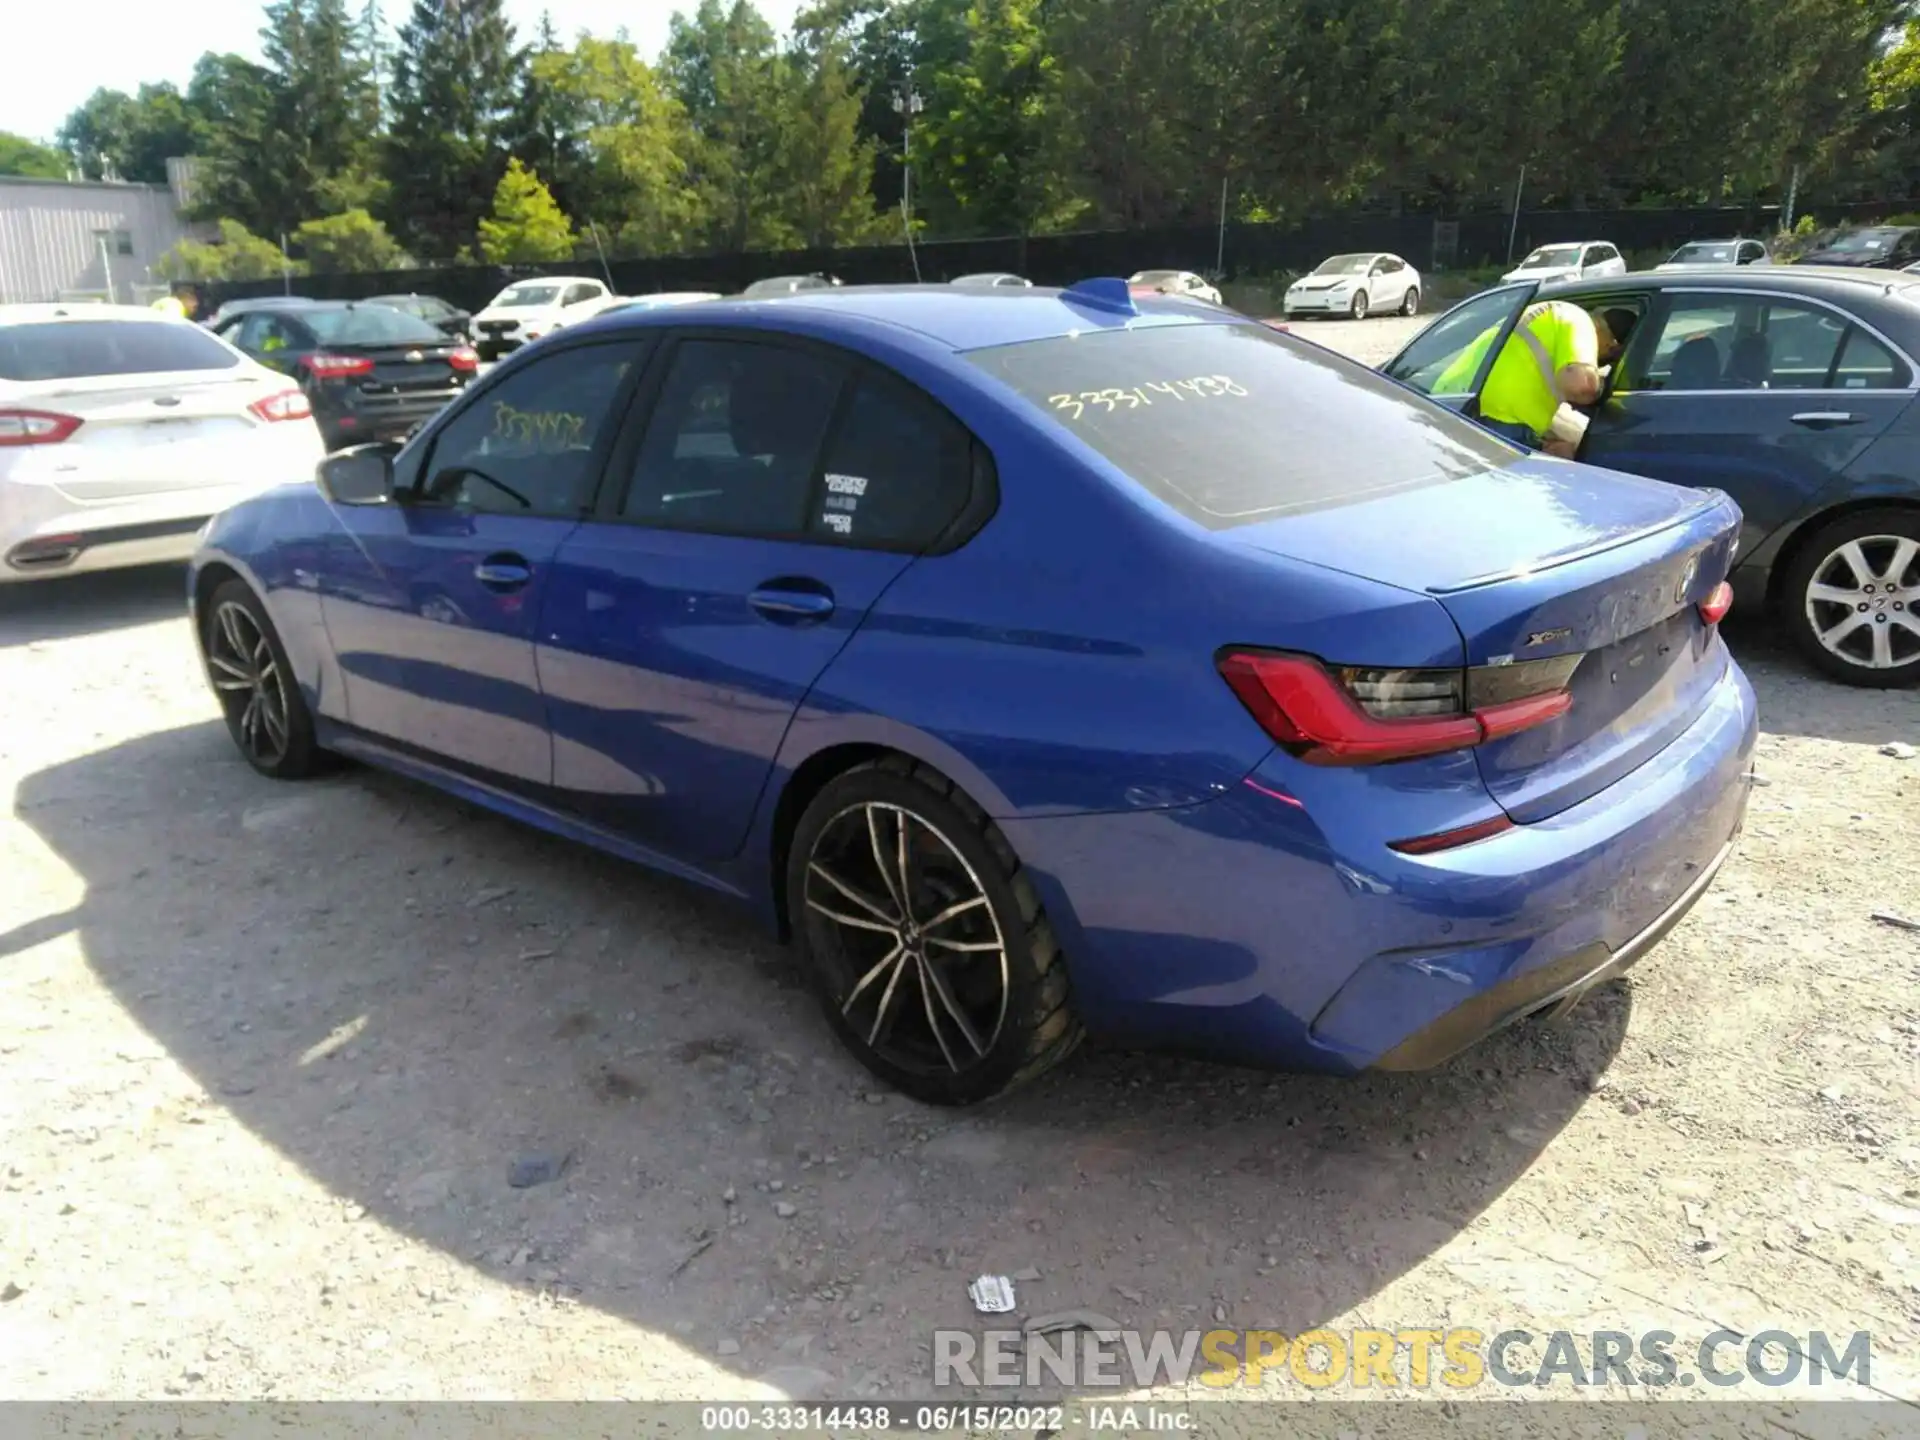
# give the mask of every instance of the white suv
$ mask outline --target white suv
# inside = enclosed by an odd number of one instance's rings
[[[1530,280],[1543,283],[1627,274],[1626,260],[1614,245],[1604,242],[1567,242],[1543,246],[1533,251],[1516,267],[1502,277],[1503,282]]]
[[[475,347],[482,361],[493,361],[568,324],[591,318],[615,298],[603,281],[581,277],[554,276],[518,281],[502,290],[473,320],[471,327]]]

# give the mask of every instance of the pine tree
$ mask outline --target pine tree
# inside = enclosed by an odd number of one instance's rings
[[[284,177],[260,207],[276,235],[315,215],[363,202],[371,182],[375,135],[370,118],[378,113],[373,81],[347,0],[277,0],[267,6],[261,46],[270,76],[267,141]]]
[[[480,253],[491,263],[526,262],[552,262],[572,258],[575,242],[572,224],[535,172],[526,169],[517,158],[508,161],[506,170],[494,192],[492,213],[478,222]]]
[[[414,253],[426,259],[447,259],[469,241],[507,162],[506,138],[525,66],[501,0],[417,0],[397,37],[388,102],[391,118],[384,154],[384,173],[390,188],[389,217],[393,229]]]

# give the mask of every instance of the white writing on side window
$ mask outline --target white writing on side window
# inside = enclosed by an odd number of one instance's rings
[[[828,473],[825,477],[828,490],[833,493],[863,496],[867,487],[868,482],[866,478],[840,474]]]
[[[834,513],[828,513],[822,517],[827,527],[838,534],[850,534],[852,527],[852,517],[846,514]]]

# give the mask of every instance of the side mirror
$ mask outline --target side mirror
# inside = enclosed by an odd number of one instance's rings
[[[335,503],[347,505],[368,505],[384,503],[393,498],[393,447],[385,445],[374,444],[353,447],[326,457],[317,467],[316,480],[323,493]]]

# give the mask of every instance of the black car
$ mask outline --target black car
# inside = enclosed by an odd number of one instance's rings
[[[364,303],[383,305],[413,315],[434,325],[445,335],[463,341],[471,341],[472,314],[434,296],[414,294],[397,294],[371,297]]]
[[[825,276],[817,274],[769,277],[752,283],[742,293],[742,298],[763,298],[832,288],[842,284],[837,278]]]
[[[1825,245],[1802,256],[1796,263],[1810,265],[1899,269],[1920,260],[1920,227],[1894,226],[1874,226],[1851,231],[1838,236]]]
[[[259,304],[216,324],[216,332],[258,361],[295,377],[308,397],[323,438],[330,449],[369,441],[402,439],[458,395],[477,372],[478,360],[472,348],[449,341],[436,327],[415,316],[372,302],[296,301],[279,305]]]
[[[1515,284],[1484,292],[1444,315],[1383,368],[1387,375],[1475,417],[1479,391],[1521,312],[1537,300],[1570,300],[1589,310],[1624,308],[1637,317],[1580,442],[1577,459],[1590,464],[1730,494],[1745,516],[1733,582],[1739,608],[1765,609],[1819,669],[1851,685],[1888,687],[1920,681],[1920,307],[1920,275],[1832,268],[1771,267],[1719,271],[1640,273],[1551,285]],[[1468,382],[1456,363],[1485,339]]]

